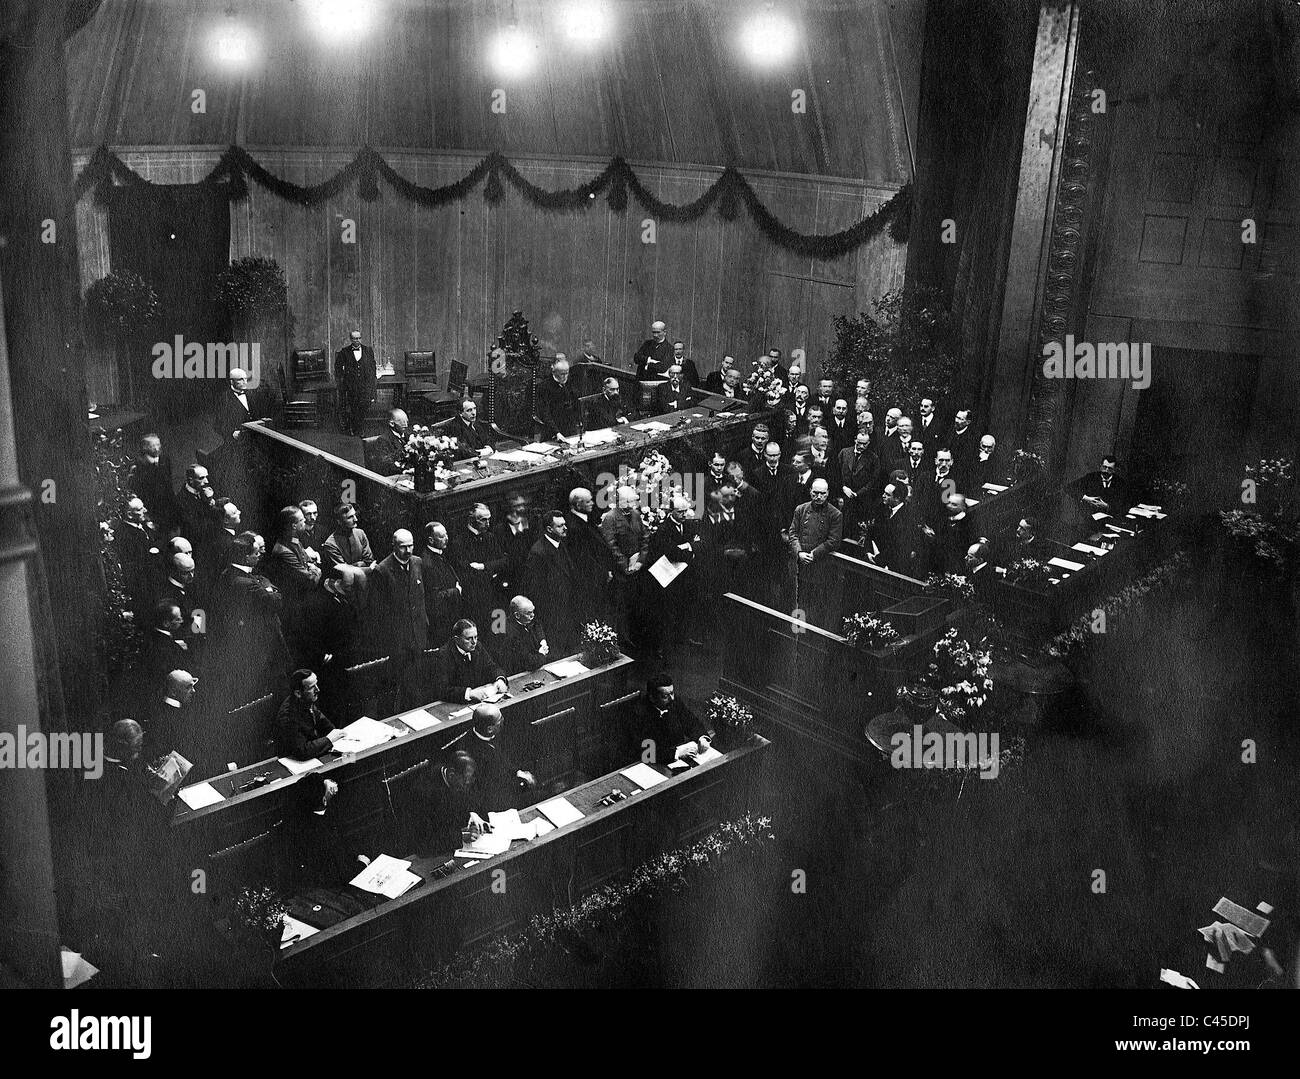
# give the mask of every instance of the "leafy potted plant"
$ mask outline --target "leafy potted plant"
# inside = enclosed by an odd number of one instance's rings
[[[736,698],[731,696],[716,694],[709,701],[707,715],[711,727],[716,733],[722,744],[719,748],[725,751],[743,746],[752,740],[754,733],[753,727],[754,717],[750,709]]]
[[[125,400],[134,401],[136,397],[134,353],[147,338],[155,325],[159,314],[159,303],[153,288],[141,275],[127,271],[115,271],[93,283],[85,293],[86,314],[93,332],[112,345],[120,384],[125,393]]]
[[[237,259],[218,275],[216,283],[216,298],[230,316],[232,331],[236,341],[259,345],[264,372],[262,379],[273,386],[275,381],[267,376],[279,373],[287,349],[289,326],[286,277],[283,270],[274,259],[255,256]]]
[[[1034,558],[1024,557],[1013,560],[1006,568],[1005,583],[1038,592],[1044,593],[1049,589],[1054,570],[1049,564]]]
[[[593,621],[583,625],[581,636],[581,662],[589,668],[593,668],[603,666],[616,660],[621,653],[617,631],[602,622]]]
[[[263,945],[278,951],[283,936],[284,920],[287,909],[284,903],[275,891],[267,885],[253,886],[243,887],[231,903],[231,928],[237,935],[258,945]]]

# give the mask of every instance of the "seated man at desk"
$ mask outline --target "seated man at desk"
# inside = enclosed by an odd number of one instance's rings
[[[479,834],[486,829],[486,822],[479,814],[478,767],[472,756],[463,749],[456,749],[445,762],[437,766],[429,784],[432,803],[429,819],[425,828],[416,830],[424,833],[417,839],[421,846],[427,845],[437,851],[458,849],[462,844],[462,834],[467,828]]]
[[[485,811],[498,812],[528,804],[523,796],[536,788],[536,779],[530,771],[517,768],[501,747],[499,735],[504,725],[504,718],[500,708],[492,704],[481,704],[474,708],[472,727],[447,748],[454,750],[462,750],[469,753],[476,766],[475,786],[478,791],[474,799],[476,807]]]
[[[1069,484],[1066,489],[1080,498],[1082,502],[1092,510],[1115,514],[1124,512],[1133,505],[1133,495],[1129,484],[1117,474],[1117,458],[1112,454],[1103,458],[1099,470],[1088,473]]]
[[[620,389],[618,379],[608,376],[603,382],[601,395],[587,405],[585,429],[590,430],[598,430],[628,423],[628,418],[620,398]]]
[[[330,751],[334,743],[343,737],[343,731],[335,726],[316,705],[319,695],[319,686],[316,674],[310,670],[298,669],[290,675],[290,695],[282,702],[276,717],[274,739],[277,753],[294,760],[309,760]]]
[[[370,858],[350,848],[328,807],[340,788],[337,782],[319,772],[309,772],[300,778],[293,788],[295,811],[285,819],[284,844],[284,858],[290,878],[296,886],[323,886],[338,885],[349,880],[369,864]]]
[[[577,434],[581,418],[581,403],[576,391],[568,382],[570,366],[562,354],[558,354],[552,368],[551,377],[539,380],[537,388],[535,412],[542,428],[541,437],[548,438],[558,435],[571,437]]]
[[[494,444],[491,432],[487,427],[477,422],[477,404],[470,398],[462,400],[458,416],[445,427],[445,434],[458,440],[458,458],[470,458],[477,454],[481,456],[489,456],[493,453]]]
[[[454,703],[478,703],[486,701],[495,694],[504,694],[509,687],[504,672],[491,655],[479,642],[477,625],[469,619],[461,619],[454,624],[452,639],[433,653],[430,663],[430,680],[433,699]]]
[[[715,732],[677,699],[672,676],[664,671],[647,678],[644,692],[628,705],[623,720],[624,754],[627,759],[667,765],[679,756],[688,756],[686,751],[679,752],[680,747],[695,743],[699,751],[709,748]]]
[[[549,660],[550,651],[543,625],[536,619],[535,606],[530,599],[522,595],[516,595],[510,602],[510,615],[507,623],[502,650],[502,659],[506,670],[513,674],[538,670]]]
[[[386,430],[371,441],[365,441],[365,467],[371,471],[383,476],[392,475],[401,471],[401,462],[406,448],[409,424],[408,416],[402,409],[394,409],[389,412],[388,426]]]

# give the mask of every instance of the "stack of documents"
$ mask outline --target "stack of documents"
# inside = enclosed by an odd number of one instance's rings
[[[304,773],[322,765],[323,762],[317,758],[313,758],[303,761],[283,757],[278,759],[280,764],[284,766],[291,774],[296,775]]]
[[[634,429],[653,434],[657,434],[671,430],[671,425],[656,420],[652,420],[641,423],[632,425]]]
[[[650,567],[649,572],[660,585],[665,588],[686,568],[686,562],[672,562],[666,556],[662,556]]]
[[[991,494],[996,494],[1007,490],[1007,486],[990,483],[983,484],[983,489]]]
[[[1072,572],[1076,572],[1083,569],[1085,565],[1057,557],[1049,558],[1049,564]]]
[[[589,668],[577,660],[568,659],[559,660],[543,665],[542,669],[552,674],[558,678],[566,678],[588,672]]]
[[[581,439],[581,447],[593,447],[612,443],[619,437],[614,430],[607,428],[585,432]],[[579,442],[575,435],[574,440],[575,445]]]
[[[504,834],[509,841],[519,840],[530,841],[553,830],[553,825],[542,816],[526,823],[520,820],[518,810],[511,809],[501,813],[489,812],[489,822],[494,834]]]
[[[344,728],[344,737],[335,742],[332,747],[335,752],[344,753],[356,753],[382,744],[397,737],[397,733],[392,727],[368,717],[363,716]]]
[[[1107,549],[1103,547],[1099,547],[1083,542],[1079,542],[1072,545],[1072,549],[1085,553],[1101,556],[1107,553]]]
[[[493,831],[484,833],[467,846],[463,846],[455,852],[455,857],[459,858],[482,859],[503,853],[510,848],[511,839],[509,835]]]
[[[223,796],[208,782],[200,782],[200,783],[181,789],[178,793],[179,798],[193,811],[224,800]]]
[[[415,731],[421,731],[441,724],[442,720],[432,714],[422,707],[402,714],[398,717],[403,723]]]
[[[518,464],[535,464],[540,463],[545,459],[542,454],[528,451],[524,449],[514,449],[516,450],[498,451],[493,454],[493,459]]]
[[[415,885],[421,882],[421,878],[409,871],[411,861],[396,859],[381,853],[369,865],[350,882],[354,886],[368,892],[392,899],[399,897]]]
[[[316,933],[320,930],[296,919],[287,913],[284,916],[284,926],[280,946],[282,950]]]
[[[1139,504],[1129,510],[1129,515],[1158,519],[1164,519],[1168,515],[1160,511],[1162,507],[1144,504]]]
[[[551,454],[559,448],[556,444],[548,442],[536,442],[525,445],[523,448],[525,452],[544,455]]]
[[[538,810],[543,814],[557,827],[562,827],[577,820],[581,820],[584,815],[578,810],[565,798],[560,797],[538,805]]]
[[[638,763],[630,767],[619,772],[643,790],[663,781],[666,778],[645,763]]]

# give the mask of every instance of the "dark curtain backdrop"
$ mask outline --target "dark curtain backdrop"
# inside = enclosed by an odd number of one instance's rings
[[[230,338],[229,319],[214,298],[217,275],[228,266],[230,234],[229,202],[224,192],[210,184],[158,185],[114,188],[108,202],[108,225],[112,271],[138,273],[151,284],[159,300],[160,318],[148,341],[131,353],[136,391],[162,413],[174,416],[206,408],[210,392],[198,393],[184,383],[159,383],[151,377],[150,345],[155,341],[171,341],[178,333],[188,342],[226,341]]]

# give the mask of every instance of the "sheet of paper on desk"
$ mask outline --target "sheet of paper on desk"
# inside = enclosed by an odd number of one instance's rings
[[[536,442],[525,445],[522,449],[526,452],[544,455],[552,453],[559,448],[556,444],[548,442]]]
[[[723,758],[723,753],[711,746],[701,752],[697,752],[695,758],[696,764],[704,764],[714,760]]]
[[[597,446],[612,443],[616,440],[618,436],[616,432],[611,429],[607,428],[593,431],[588,431],[584,433],[581,444],[585,447]]]
[[[409,727],[416,731],[421,731],[441,724],[442,720],[432,714],[422,707],[400,715],[398,718]]]
[[[686,563],[671,562],[666,556],[661,556],[648,570],[661,587],[666,588],[685,569]]]
[[[473,710],[473,705],[467,706],[451,713],[450,718],[456,719],[471,714]]]
[[[303,761],[282,757],[277,761],[288,770],[291,774],[296,775],[302,774],[313,769],[321,766],[323,762],[317,758],[313,758]]]
[[[316,928],[296,919],[287,913],[284,916],[284,926],[280,946],[282,950],[320,931]]]
[[[649,433],[656,434],[671,430],[671,425],[655,420],[651,420],[646,422],[632,425],[634,429]]]
[[[992,494],[1000,493],[1007,490],[1007,486],[990,483],[986,483],[982,485],[984,490]]]
[[[62,975],[65,989],[71,989],[91,979],[95,974],[99,973],[99,969],[84,959],[81,953],[73,952],[66,948],[61,948]]]
[[[568,678],[579,674],[586,673],[589,669],[578,660],[564,659],[543,665],[542,669],[552,674],[558,678]]]
[[[1094,546],[1083,542],[1079,542],[1072,545],[1072,549],[1086,553],[1101,556],[1108,553],[1106,548]]]
[[[1057,557],[1049,558],[1049,564],[1074,572],[1082,570],[1085,565]]]
[[[463,846],[455,853],[455,857],[483,858],[498,855],[509,849],[513,837],[507,833],[493,831],[482,834],[468,846]]]
[[[344,737],[335,742],[332,748],[337,752],[344,753],[359,752],[382,744],[397,737],[397,732],[392,728],[369,717],[362,716],[344,728]]]
[[[224,800],[224,796],[207,782],[202,782],[182,789],[177,793],[181,800],[191,809],[196,810]]]
[[[483,703],[494,704],[506,698],[508,691],[500,691],[494,688],[486,692]]]
[[[584,815],[571,804],[567,799],[560,797],[538,805],[537,809],[543,814],[557,827],[562,827],[575,821],[583,819]]]
[[[543,455],[522,449],[494,452],[492,459],[511,463],[524,464],[532,464],[541,463],[544,459]]]
[[[666,778],[642,761],[630,767],[619,772],[644,790],[662,781]]]
[[[1095,521],[1100,521],[1105,519],[1109,519],[1111,515],[1101,511],[1092,514],[1092,519]]]
[[[380,854],[361,872],[349,883],[362,890],[392,899],[398,897],[420,882],[420,878],[409,871],[410,862]]]

